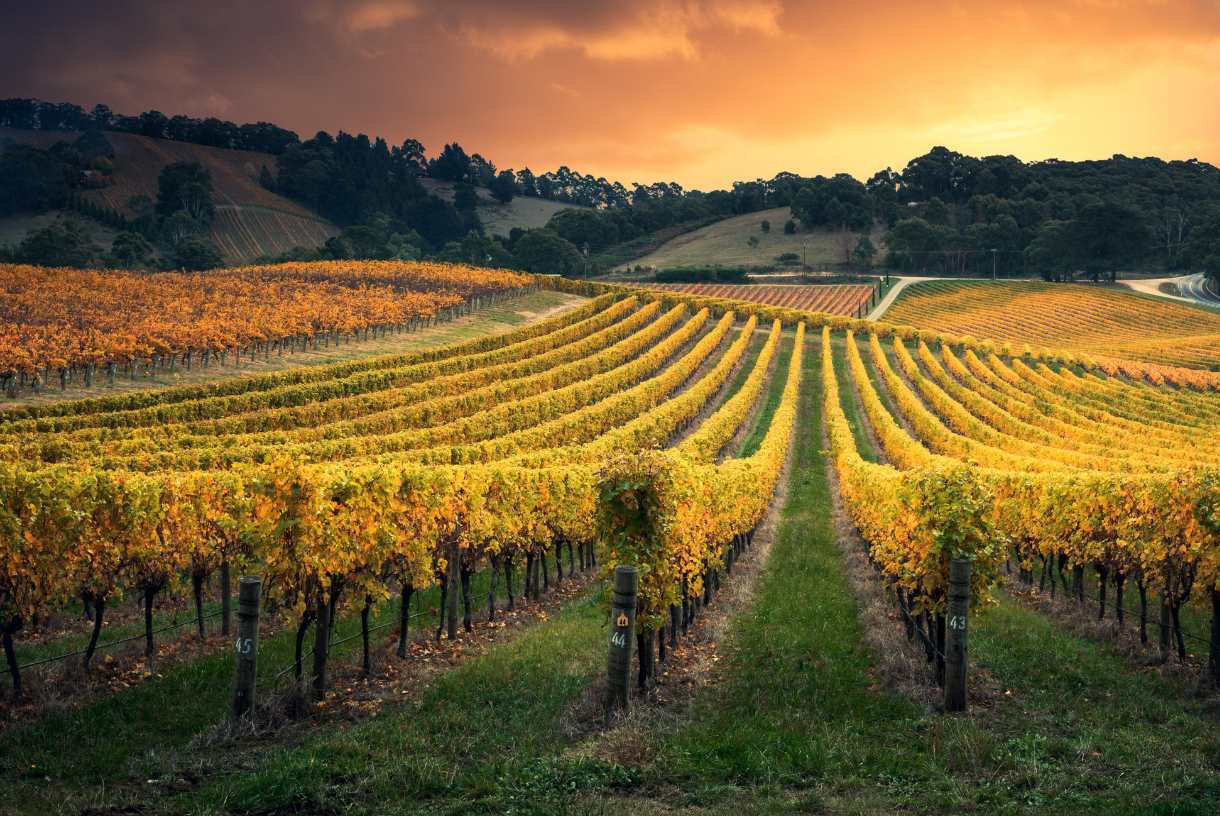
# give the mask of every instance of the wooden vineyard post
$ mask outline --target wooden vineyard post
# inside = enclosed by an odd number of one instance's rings
[[[1208,671],[1211,681],[1216,687],[1220,687],[1220,590],[1213,588],[1211,592],[1212,613],[1208,665]]]
[[[947,630],[945,649],[946,671],[944,690],[944,707],[947,712],[964,712],[967,707],[966,678],[967,674],[968,620],[971,563],[968,559],[954,557],[950,563]]]
[[[227,560],[221,564],[220,571],[220,585],[222,616],[222,634],[226,636],[231,635],[231,597],[230,574],[230,566]]]
[[[636,610],[638,587],[638,570],[633,566],[620,565],[615,568],[608,656],[608,711],[627,708],[629,701],[632,650],[635,637]]]
[[[261,578],[253,576],[241,578],[239,583],[238,632],[234,645],[236,661],[235,682],[232,713],[235,718],[240,718],[252,711],[254,704],[257,661]]]

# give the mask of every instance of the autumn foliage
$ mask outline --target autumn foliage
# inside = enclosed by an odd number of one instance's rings
[[[111,363],[121,364],[189,353],[200,356],[263,343],[296,340],[312,342],[319,333],[337,332],[347,334],[372,327],[392,326],[430,316],[473,297],[510,290],[529,284],[529,278],[511,272],[428,263],[342,261],[243,267],[197,273],[136,273],[108,270],[51,269],[0,264],[0,377],[45,374],[75,368],[93,369]]]

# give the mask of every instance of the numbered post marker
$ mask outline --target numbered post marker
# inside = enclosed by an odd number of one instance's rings
[[[232,712],[234,717],[242,717],[254,709],[257,660],[261,578],[253,576],[242,578],[240,582],[238,613],[238,633],[234,641],[235,659],[235,680]]]
[[[967,694],[966,685],[968,640],[967,635],[971,564],[968,559],[954,558],[950,561],[948,604],[946,623],[947,633],[945,650],[946,673],[944,692],[945,710],[951,712],[965,711],[967,707]]]
[[[608,646],[608,685],[607,710],[626,708],[629,702],[630,679],[631,675],[630,666],[633,648],[638,587],[638,572],[636,567],[621,565],[615,569],[613,599],[610,619],[611,627]]]

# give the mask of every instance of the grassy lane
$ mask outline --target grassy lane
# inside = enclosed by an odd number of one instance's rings
[[[922,715],[914,707],[893,696],[870,692],[869,658],[860,645],[855,601],[847,587],[828,512],[830,498],[817,431],[820,426],[820,355],[815,339],[806,353],[801,429],[797,439],[788,497],[767,569],[762,575],[753,607],[734,621],[732,635],[721,662],[722,680],[699,700],[689,723],[672,734],[661,760],[652,771],[655,784],[677,783],[686,791],[676,804],[736,808],[745,797],[753,806],[784,808],[817,803],[819,783],[833,778],[837,789],[876,784],[878,775],[895,780],[924,777],[918,767],[921,757],[907,743]],[[882,790],[870,794],[891,801]]]
[[[792,333],[785,333],[781,338],[775,357],[774,369],[766,390],[762,396],[764,402],[755,417],[753,426],[742,441],[740,449],[733,455],[739,457],[747,457],[753,455],[761,445],[770,426],[771,419],[779,405],[786,380],[793,352],[794,340]]]
[[[73,804],[92,800],[105,785],[117,789],[121,796],[125,787],[174,772],[183,765],[209,766],[224,756],[195,755],[188,745],[193,737],[224,718],[231,699],[233,663],[227,648],[166,669],[162,675],[72,709],[52,711],[33,723],[14,726],[0,735],[0,758],[21,757],[20,763],[6,761],[0,768],[0,783],[10,786],[11,804],[21,812],[74,813]],[[294,631],[286,630],[262,638],[259,657],[259,693],[267,694],[274,676],[292,661]],[[439,588],[418,592],[412,600],[412,612],[428,611],[410,622],[412,633],[435,627]],[[486,569],[472,577],[472,605],[477,625],[485,611],[488,576]],[[382,605],[371,618],[371,625],[397,620],[398,604],[392,600]],[[337,622],[335,640],[360,632],[358,614]],[[360,652],[359,638],[339,646],[334,659],[342,660]],[[394,627],[373,633],[374,643],[389,637]],[[522,564],[514,578],[519,593],[523,570]],[[498,592],[502,607],[505,596],[502,580]],[[312,645],[312,628],[306,637],[306,648]],[[307,674],[311,663],[306,658],[304,669]]]
[[[751,343],[743,357],[740,367],[720,401],[720,405],[728,401],[740,391],[750,374],[765,342],[766,333],[760,328],[755,330],[756,337]],[[735,336],[741,329],[734,327]]]
[[[999,811],[1016,813],[1026,809],[1057,813],[1104,813],[1214,814],[1220,811],[1220,726],[1216,712],[1178,693],[1151,671],[1140,671],[1109,647],[1062,631],[1053,619],[1027,609],[1001,594],[999,604],[978,618],[971,642],[973,660],[993,676],[1005,699],[993,709],[977,712],[972,727],[961,729],[945,754],[976,780],[972,801]]]
[[[389,814],[424,810],[447,813],[496,812],[564,790],[585,777],[596,781],[615,777],[615,769],[586,762],[562,763],[547,759],[564,739],[560,725],[569,704],[587,688],[604,657],[605,614],[597,600],[587,597],[571,604],[549,621],[443,675],[416,703],[332,735],[313,738],[298,746],[268,748],[261,754],[256,771],[219,780],[174,802],[173,811],[197,813],[248,812],[331,812],[349,814]]]
[[[880,462],[880,455],[865,428],[866,420],[861,418],[855,395],[855,388],[847,361],[846,341],[844,337],[835,336],[832,340],[832,352],[834,356],[835,373],[840,395],[840,403],[848,420],[857,448],[865,459],[872,462]]]

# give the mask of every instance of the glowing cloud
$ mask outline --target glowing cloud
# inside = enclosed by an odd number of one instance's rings
[[[359,32],[384,30],[404,21],[418,17],[422,11],[413,3],[402,0],[384,0],[380,2],[368,2],[359,4],[347,14],[347,25],[352,32]]]

